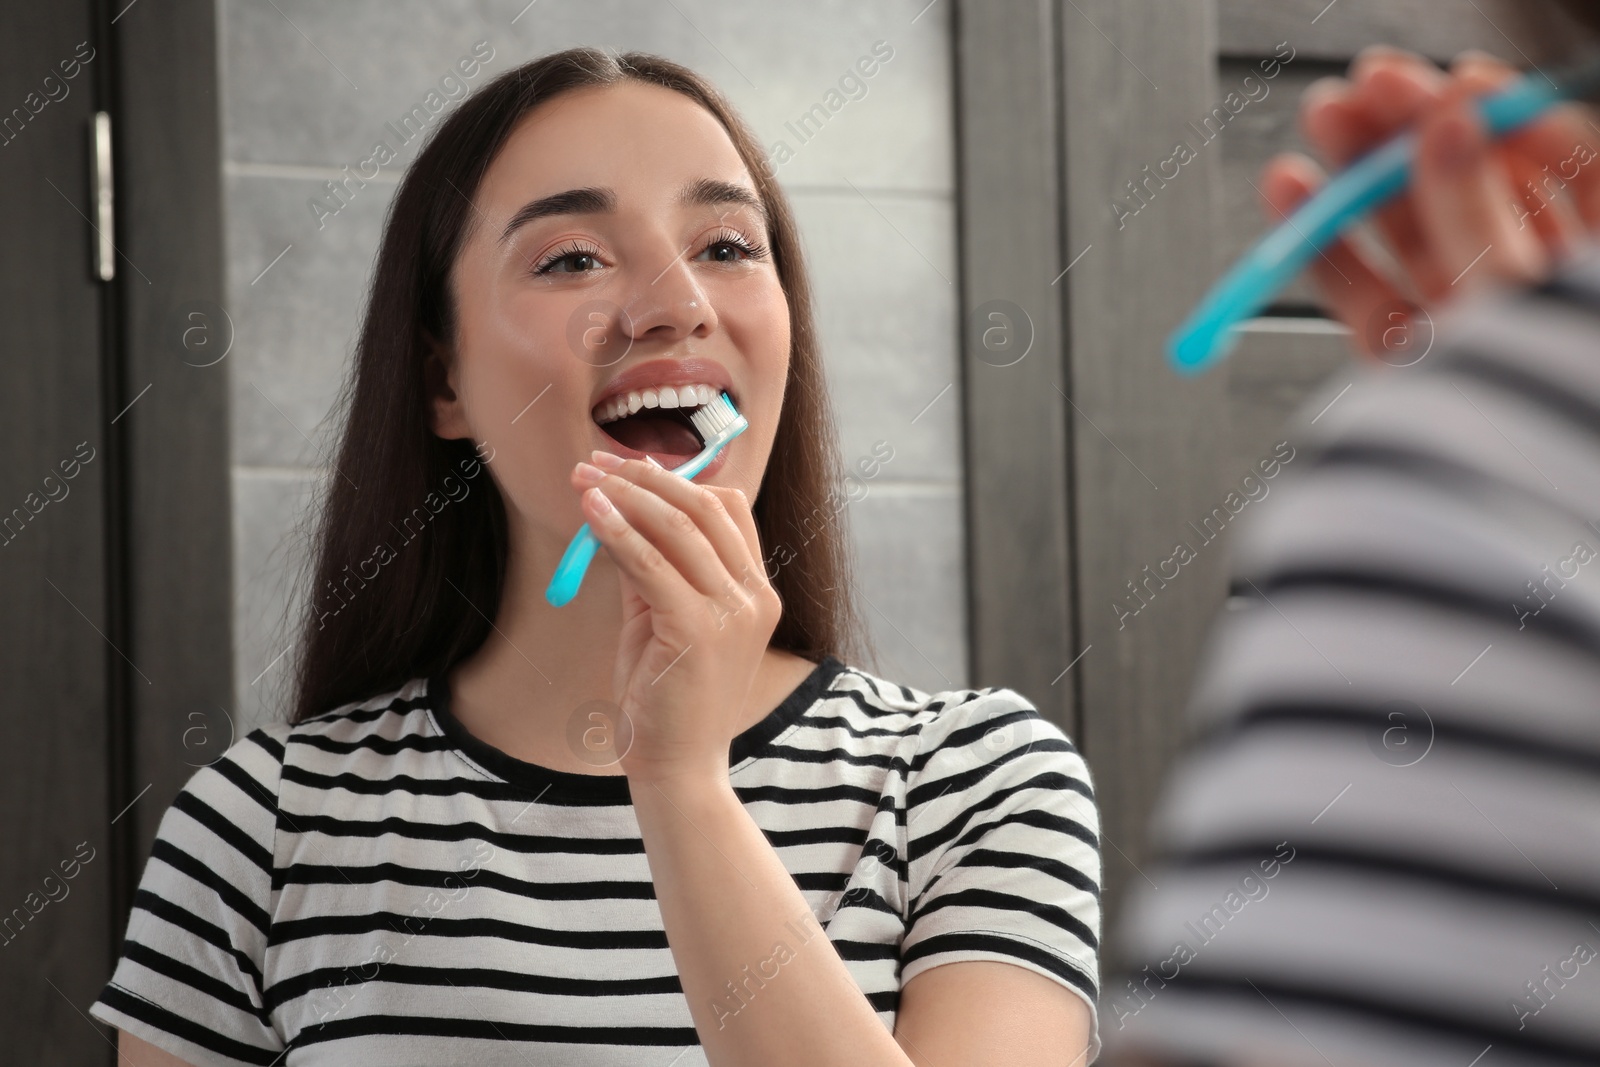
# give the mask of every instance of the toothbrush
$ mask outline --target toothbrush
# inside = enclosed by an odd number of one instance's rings
[[[738,412],[731,399],[725,392],[721,392],[708,403],[689,413],[689,418],[704,442],[702,449],[688,461],[671,469],[673,473],[691,479],[703,470],[731,440],[749,427],[748,420]],[[576,594],[591,561],[601,544],[586,521],[580,528],[566,549],[546,590],[546,600],[557,608],[571,601]]]
[[[1195,375],[1223,358],[1235,343],[1234,328],[1266,306],[1304,267],[1342,232],[1403,190],[1408,182],[1416,148],[1416,134],[1404,131],[1343,170],[1245,253],[1212,288],[1189,316],[1168,338],[1167,352],[1171,365],[1182,374]],[[1522,127],[1565,98],[1587,95],[1600,80],[1600,62],[1580,67],[1572,77],[1550,80],[1541,73],[1530,74],[1478,102],[1478,111],[1492,139]]]

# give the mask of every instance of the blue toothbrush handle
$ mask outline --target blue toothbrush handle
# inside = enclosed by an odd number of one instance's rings
[[[1410,178],[1416,136],[1405,132],[1370,152],[1336,177],[1254,245],[1213,287],[1189,317],[1168,339],[1168,357],[1180,373],[1195,374],[1221,359],[1233,345],[1232,329],[1264,308],[1323,249],[1366,214],[1403,190]],[[1566,94],[1535,73],[1480,102],[1479,112],[1491,137],[1500,136],[1531,121]]]
[[[565,551],[546,590],[546,599],[553,606],[559,607],[569,602],[576,596],[588,566],[601,544],[586,521],[577,532]],[[722,398],[734,417],[732,422],[725,425],[700,452],[684,463],[671,469],[672,473],[690,480],[705,469],[722,449],[750,425],[745,417],[732,408],[731,399],[723,392]],[[659,466],[653,457],[646,457]]]
[[[586,521],[580,528],[566,549],[546,590],[546,599],[553,606],[561,606],[569,602],[577,594],[588,566],[598,550],[600,542]]]

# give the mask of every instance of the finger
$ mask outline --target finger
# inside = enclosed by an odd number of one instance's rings
[[[1456,84],[1447,89],[1445,100],[1423,118],[1418,130],[1418,149],[1411,183],[1419,218],[1440,265],[1451,277],[1449,296],[1498,280],[1530,281],[1542,276],[1550,258],[1534,233],[1518,229],[1504,206],[1514,197],[1503,162],[1493,153],[1477,111],[1463,86]]]
[[[693,604],[703,604],[703,598],[664,554],[630,523],[628,519],[601,487],[597,485],[585,489],[580,498],[581,508],[591,529],[621,572],[625,604],[631,581],[633,591],[656,613],[666,616],[681,615]]]
[[[1587,228],[1579,211],[1572,210],[1581,197],[1600,209],[1600,199],[1586,193],[1600,192],[1600,167],[1583,172],[1583,164],[1596,158],[1594,131],[1585,127],[1582,113],[1571,104],[1554,109],[1530,125],[1500,140],[1494,150],[1504,162],[1513,191],[1511,206],[1519,231],[1531,227],[1533,233],[1557,259],[1565,256],[1583,240]],[[1451,68],[1456,81],[1477,98],[1506,88],[1521,77],[1515,68],[1488,53],[1470,50],[1456,57]]]
[[[1351,64],[1349,78],[1326,77],[1311,84],[1303,94],[1300,120],[1303,135],[1330,168],[1340,169],[1410,124],[1419,107],[1436,100],[1446,80],[1443,72],[1422,57],[1384,46],[1373,46],[1362,51]]]
[[[1349,103],[1350,111],[1360,116],[1362,135],[1371,139],[1360,146],[1363,153],[1411,128],[1424,113],[1437,106],[1450,79],[1431,62],[1414,54],[1392,49],[1375,48],[1364,51],[1353,64],[1354,81]],[[1392,254],[1409,277],[1415,290],[1431,298],[1447,289],[1453,275],[1444,273],[1427,239],[1409,188],[1373,212],[1373,221]]]
[[[1412,121],[1419,110],[1435,104],[1445,78],[1428,60],[1394,49],[1376,46],[1363,51],[1351,65],[1352,80],[1326,78],[1312,84],[1303,97],[1301,123],[1303,135],[1330,167],[1340,169],[1393,136]],[[1419,291],[1428,292],[1444,288],[1449,279],[1440,277],[1407,193],[1373,211],[1373,223],[1386,240],[1391,253]]]
[[[1351,106],[1364,115],[1374,137],[1374,144],[1388,138],[1413,122],[1420,108],[1437,101],[1450,77],[1430,60],[1415,53],[1380,45],[1363,49],[1351,63]]]
[[[1453,275],[1446,273],[1434,255],[1417,210],[1414,198],[1408,190],[1403,192],[1373,212],[1373,221],[1392,254],[1404,270],[1414,290],[1431,300],[1447,288]]]
[[[1358,117],[1351,111],[1349,103],[1353,87],[1347,79],[1328,75],[1313,82],[1303,91],[1298,119],[1301,135],[1319,156],[1324,166],[1333,169],[1339,168],[1360,152],[1361,131],[1358,126]]]
[[[1525,200],[1531,201],[1529,212],[1560,195],[1570,197],[1585,228],[1600,227],[1600,167],[1591,166],[1600,156],[1600,132],[1589,109],[1575,102],[1560,103],[1526,126],[1502,139],[1501,147],[1520,163],[1513,164],[1513,177]],[[1486,53],[1471,51],[1458,56],[1451,69],[1461,81],[1480,94],[1505,87],[1520,76],[1518,70]],[[1563,232],[1561,236],[1570,241],[1574,235]]]
[[[622,459],[598,484],[634,527],[664,555],[693,589],[734,611],[748,599],[732,576],[748,568],[743,537],[725,512],[721,500],[701,487],[650,462]],[[596,449],[595,460],[610,463],[621,459]],[[583,485],[582,465],[574,471],[574,485]]]
[[[1348,241],[1342,238],[1332,243],[1311,263],[1309,270],[1330,313],[1352,330],[1360,350],[1372,355],[1379,349],[1370,325],[1385,318],[1385,313],[1410,304],[1395,286]],[[1284,218],[1324,183],[1322,172],[1312,160],[1300,154],[1285,153],[1269,161],[1262,175],[1262,191],[1268,202],[1269,213],[1276,218]]]
[[[1521,153],[1510,154],[1502,152],[1502,156],[1512,188],[1512,199],[1508,206],[1518,231],[1528,230],[1558,259],[1567,258],[1583,241],[1589,229],[1573,201],[1548,168],[1539,166],[1536,161]]]
[[[783,607],[782,599],[768,577],[759,534],[748,497],[736,487],[705,486],[721,498],[727,512],[736,523],[747,544],[753,568],[740,576],[741,583],[751,595],[754,602],[766,605],[773,628],[782,617]]]
[[[1500,58],[1482,50],[1470,49],[1460,53],[1451,61],[1449,70],[1452,79],[1470,84],[1479,93],[1500,88],[1520,78],[1520,71]]]
[[[674,473],[647,457],[646,461],[629,461],[618,468],[618,473],[632,477],[637,473],[637,481],[655,491],[670,503],[694,517],[728,572],[742,580],[753,568],[753,559],[759,558],[759,540],[753,545],[738,520],[741,512],[748,518],[749,508],[743,493],[735,489],[697,483]],[[595,459],[599,462],[608,454],[596,449]]]
[[[1539,182],[1553,181],[1570,198],[1587,228],[1600,228],[1600,161],[1600,130],[1584,105],[1569,103],[1556,106],[1539,119],[1505,139],[1506,147],[1538,164],[1542,172]]]
[[[706,488],[719,496],[727,513],[736,525],[745,542],[752,567],[751,578],[746,587],[754,592],[767,583],[764,565],[754,565],[764,558],[759,534],[747,496],[738,488],[707,485]],[[741,575],[741,583],[746,582],[745,576]]]
[[[1557,107],[1525,128],[1507,137],[1502,143],[1513,156],[1527,161],[1533,174],[1518,181],[1532,181],[1537,195],[1549,200],[1554,192],[1570,200],[1586,230],[1600,228],[1600,129],[1595,126],[1580,105],[1564,104]]]

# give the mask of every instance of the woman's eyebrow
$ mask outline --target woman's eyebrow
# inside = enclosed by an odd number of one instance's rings
[[[703,178],[687,184],[679,195],[679,204],[715,206],[723,204],[735,204],[749,207],[760,217],[764,226],[769,222],[764,204],[757,194],[747,187],[720,180]]]
[[[518,228],[528,223],[549,216],[575,214],[607,213],[615,211],[617,199],[615,192],[607,188],[586,187],[561,192],[529,202],[516,212],[507,223],[500,238],[501,243],[506,242]]]
[[[507,223],[500,238],[502,244],[521,226],[541,218],[559,215],[608,213],[616,211],[617,197],[612,189],[601,187],[584,187],[558,193],[529,202],[516,212]],[[752,208],[766,225],[768,221],[764,204],[755,192],[746,187],[721,180],[703,178],[687,183],[677,198],[679,204],[715,206],[723,204],[735,204]]]

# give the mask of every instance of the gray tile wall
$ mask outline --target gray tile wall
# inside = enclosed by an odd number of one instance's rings
[[[858,561],[859,601],[880,656],[861,665],[928,690],[962,686],[967,677],[961,490],[950,5],[916,0],[888,3],[679,0],[436,0],[220,0],[229,307],[237,337],[231,361],[238,702],[241,725],[280,717],[286,707],[290,625],[302,607],[310,516],[339,430],[331,414],[348,365],[383,216],[399,170],[415,155],[416,140],[337,214],[317,220],[308,201],[345,166],[365,158],[387,124],[421,101],[458,59],[484,40],[495,54],[471,86],[540,54],[578,44],[655,51],[704,72],[726,92],[770,149],[783,140],[794,154],[778,171],[799,215],[817,296],[817,312],[848,465],[888,441],[894,456],[845,514]],[[804,144],[786,127],[823,98],[879,40],[893,47],[893,57]]]

